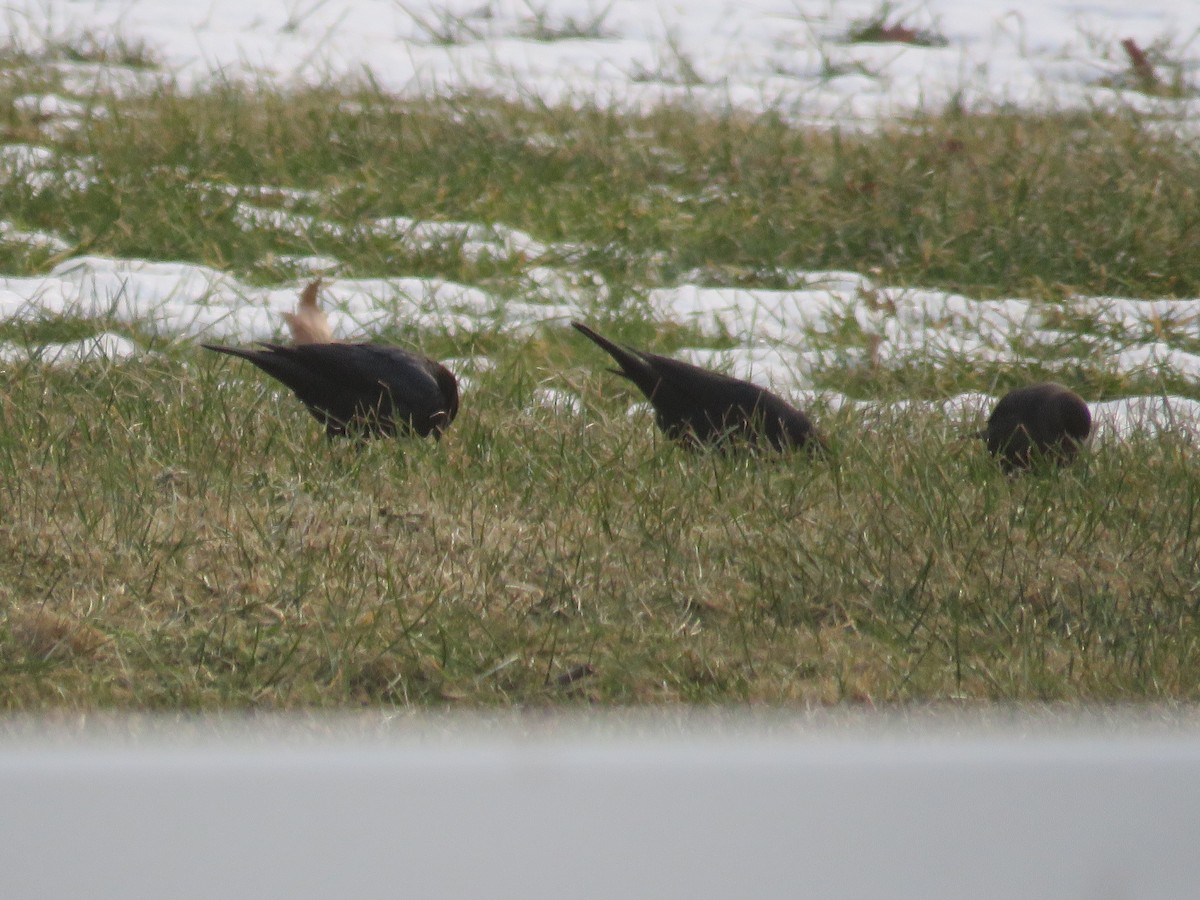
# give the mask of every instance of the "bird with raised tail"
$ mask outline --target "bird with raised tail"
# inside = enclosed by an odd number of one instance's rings
[[[459,404],[458,385],[454,374],[434,359],[397,347],[365,343],[310,343],[292,347],[265,343],[255,348],[238,348],[204,344],[207,349],[245,359],[288,387],[325,428],[327,436],[381,437],[408,433],[439,438],[456,416]]]
[[[802,447],[810,451],[824,451],[825,443],[806,414],[775,394],[754,384],[674,359],[616,344],[578,321],[572,326],[607,352],[620,367],[610,370],[633,382],[652,404],[658,427],[673,440],[691,447],[710,445],[724,448],[739,444],[781,450]]]

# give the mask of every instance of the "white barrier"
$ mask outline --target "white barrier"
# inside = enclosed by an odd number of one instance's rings
[[[452,722],[404,722],[385,728],[358,724],[208,726],[110,725],[103,733],[23,730],[0,740],[0,897],[9,898],[452,898],[902,898],[1182,898],[1200,896],[1200,732],[1192,728],[1058,731],[1015,724],[962,734],[947,727],[888,729],[700,719],[663,725],[649,720]]]

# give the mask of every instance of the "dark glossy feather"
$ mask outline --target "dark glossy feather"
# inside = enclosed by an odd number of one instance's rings
[[[326,430],[329,437],[348,435],[376,437],[408,432],[438,438],[456,417],[459,401],[456,377],[436,360],[396,347],[369,344],[316,343],[291,347],[265,343],[256,348],[236,348],[205,344],[207,349],[246,359],[291,389]]]
[[[1026,470],[1040,460],[1055,464],[1069,464],[1090,433],[1092,423],[1090,411],[1085,401],[1072,391],[1060,384],[1047,382],[1035,384],[1011,391],[1000,400],[991,414],[986,429],[979,434],[986,442],[989,452],[998,458],[1006,471]]]
[[[585,325],[574,321],[573,326],[607,352],[620,366],[614,372],[632,381],[652,404],[659,428],[673,439],[687,445],[724,445],[732,439],[754,446],[762,444],[780,450],[795,447],[824,450],[824,443],[807,416],[777,395],[753,384],[677,360],[615,344]]]

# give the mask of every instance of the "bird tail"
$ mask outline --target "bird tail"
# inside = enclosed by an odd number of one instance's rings
[[[265,343],[259,348],[241,348],[210,344],[202,344],[203,348],[243,359],[248,361],[294,390],[310,377],[303,367],[297,364],[286,351],[293,349]]]
[[[640,355],[609,340],[581,322],[573,321],[572,326],[607,352],[620,366],[621,370],[613,369],[614,373],[631,379],[638,383],[639,378],[634,376],[642,374],[649,374],[649,368],[646,362]]]
[[[201,346],[206,349],[221,353],[254,361],[254,358],[258,351],[250,349],[230,347],[219,345],[206,343]]]

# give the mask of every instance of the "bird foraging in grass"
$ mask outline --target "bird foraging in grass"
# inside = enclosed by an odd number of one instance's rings
[[[295,313],[284,312],[283,317],[292,335],[293,343],[297,345],[308,344],[333,343],[334,337],[325,312],[318,306],[317,299],[321,281],[319,277],[307,285],[301,293]]]
[[[408,433],[439,438],[456,416],[459,403],[457,381],[453,373],[435,360],[397,347],[363,343],[313,343],[292,347],[264,343],[255,348],[237,348],[205,344],[206,349],[246,359],[291,389],[316,419],[324,425],[327,436],[380,437]]]
[[[987,427],[976,435],[985,440],[989,452],[998,458],[1006,473],[1029,469],[1041,461],[1055,465],[1066,465],[1073,461],[1080,447],[1090,434],[1092,422],[1089,406],[1079,395],[1059,383],[1046,382],[1031,385],[1011,391],[1000,399],[988,420]]]
[[[610,370],[633,382],[653,405],[657,426],[672,439],[686,446],[713,445],[723,447],[739,442],[753,447],[764,446],[776,450],[803,447],[809,450],[825,450],[825,444],[807,415],[775,394],[749,382],[714,372],[677,360],[615,344],[582,323],[572,322],[573,327],[606,351],[620,367]]]

